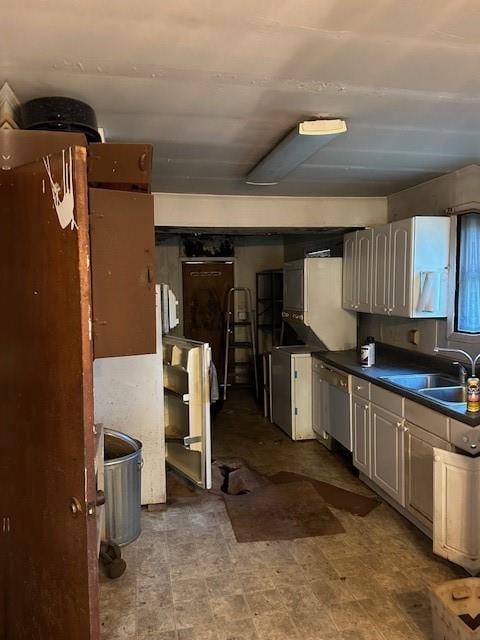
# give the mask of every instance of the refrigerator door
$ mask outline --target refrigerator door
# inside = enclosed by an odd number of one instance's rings
[[[165,336],[163,344],[163,352],[165,423],[166,463],[200,487],[210,489],[212,481],[211,476],[211,440],[210,417],[210,374],[211,352],[209,344],[170,336]]]
[[[292,361],[291,354],[279,349],[273,349],[271,359],[271,378],[272,400],[272,421],[284,431],[289,437],[293,437],[292,402]]]

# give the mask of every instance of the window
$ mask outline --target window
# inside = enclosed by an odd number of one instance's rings
[[[456,266],[455,331],[466,334],[480,334],[480,213],[468,213],[457,217],[457,262]]]

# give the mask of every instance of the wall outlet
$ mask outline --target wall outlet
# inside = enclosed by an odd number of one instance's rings
[[[245,321],[247,318],[247,313],[244,311],[240,311],[238,314],[239,321]]]

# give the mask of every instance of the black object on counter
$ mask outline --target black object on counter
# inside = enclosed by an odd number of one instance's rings
[[[21,106],[22,125],[24,129],[35,130],[45,130],[83,133],[89,142],[101,142],[101,137],[98,131],[96,115],[92,107],[84,102],[72,98],[57,96],[32,99]]]

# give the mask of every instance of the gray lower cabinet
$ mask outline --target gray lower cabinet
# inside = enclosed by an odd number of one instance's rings
[[[411,423],[406,423],[405,452],[405,470],[406,480],[405,484],[406,494],[406,509],[429,530],[433,529],[433,488],[434,448],[450,451],[452,447],[448,442]]]
[[[374,404],[371,404],[371,438],[372,472],[371,479],[387,494],[403,507],[405,506],[405,457],[404,436],[406,427],[402,418]]]
[[[372,478],[371,468],[370,431],[370,404],[368,400],[354,395],[352,399],[352,411],[353,453],[353,463],[356,468],[369,478]]]

